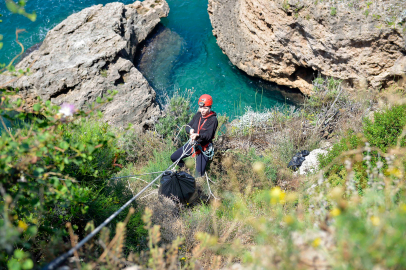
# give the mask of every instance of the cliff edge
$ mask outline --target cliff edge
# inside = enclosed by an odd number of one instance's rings
[[[344,80],[348,87],[361,86],[371,86],[376,88],[387,85],[401,78],[406,72],[406,6],[406,0],[372,1],[320,1],[298,0],[209,0],[208,12],[218,44],[234,65],[249,74],[278,84],[300,89],[305,94],[310,94],[312,90],[312,80],[320,74]]]
[[[143,127],[151,125],[160,114],[160,110],[155,100],[156,94],[141,73],[134,67],[133,60],[138,44],[143,41],[159,22],[161,17],[167,16],[169,12],[169,5],[163,0],[148,0],[127,5],[118,2],[92,6],[70,16],[48,32],[46,37],[39,49],[32,52],[16,65],[16,70],[30,68],[30,75],[17,78],[5,73],[0,76],[0,84],[19,89],[18,96],[25,100],[25,107],[28,111],[36,101],[36,97],[40,97],[44,100],[50,100],[55,104],[59,105],[65,102],[73,104],[82,109],[86,108],[98,98],[105,96],[108,90],[118,90],[117,94],[112,101],[103,106],[104,119],[114,126],[124,126],[130,123]]]

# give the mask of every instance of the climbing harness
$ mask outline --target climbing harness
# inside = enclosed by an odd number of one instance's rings
[[[200,152],[211,160],[214,156],[214,148],[212,144],[213,143],[209,143],[205,151],[203,149],[201,145],[199,144],[196,145],[196,146]]]

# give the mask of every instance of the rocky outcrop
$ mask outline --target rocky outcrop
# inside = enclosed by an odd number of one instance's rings
[[[26,57],[17,65],[15,69],[23,69],[30,67],[31,75],[22,77],[17,80],[7,74],[0,77],[0,85],[4,84],[20,90],[19,94],[26,102],[27,110],[34,102],[37,97],[51,101],[58,105],[65,102],[74,104],[81,109],[85,109],[99,97],[103,97],[107,95],[108,90],[117,90],[118,94],[114,97],[113,101],[103,105],[104,119],[115,126],[124,126],[129,123],[144,127],[152,124],[155,118],[160,115],[160,110],[155,101],[155,93],[141,73],[135,68],[133,61],[138,44],[143,41],[159,22],[161,17],[167,16],[169,9],[168,4],[163,0],[148,0],[127,5],[115,2],[104,5],[98,5],[87,8],[78,13],[71,15],[48,33],[40,48]]]
[[[405,26],[406,16],[404,9],[406,2],[402,0],[378,1],[338,1],[334,7],[330,1],[288,0],[209,0],[208,11],[218,45],[230,59],[232,63],[247,73],[281,85],[298,88],[305,94],[311,94],[313,77],[319,74],[344,80],[349,87],[360,86],[364,87],[368,85],[373,87],[386,86],[390,81],[399,79],[406,71],[406,30]]]

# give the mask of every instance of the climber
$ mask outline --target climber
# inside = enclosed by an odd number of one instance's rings
[[[212,96],[205,94],[199,98],[198,104],[199,106],[198,112],[194,115],[192,119],[188,124],[185,129],[187,133],[190,137],[191,141],[197,143],[194,147],[190,144],[181,147],[171,155],[171,160],[174,162],[180,158],[181,158],[178,164],[180,168],[185,165],[183,159],[191,155],[196,156],[196,171],[197,177],[204,176],[206,165],[210,157],[204,153],[209,149],[213,147],[212,143],[218,124],[216,113],[210,110],[213,103]]]

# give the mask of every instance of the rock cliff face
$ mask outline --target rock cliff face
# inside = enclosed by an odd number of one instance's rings
[[[15,69],[23,69],[30,67],[32,75],[24,76],[13,82],[13,77],[6,74],[0,75],[0,85],[10,82],[6,85],[20,89],[19,95],[26,101],[27,110],[34,103],[37,96],[45,100],[49,100],[58,105],[64,102],[72,103],[83,109],[100,97],[107,95],[107,90],[117,90],[118,94],[114,98],[112,102],[106,104],[102,109],[106,121],[117,126],[123,126],[130,123],[143,127],[150,125],[160,113],[159,108],[155,101],[155,93],[141,73],[134,67],[133,60],[138,44],[143,41],[159,22],[161,17],[167,16],[169,8],[165,0],[147,0],[142,3],[138,1],[127,6],[121,3],[110,3],[104,6],[98,5],[87,8],[78,13],[71,15],[48,33],[40,48],[26,57],[17,65]]]
[[[283,1],[273,0],[209,0],[208,12],[218,44],[233,64],[252,76],[257,76],[269,81],[299,89],[306,94],[310,94],[312,90],[311,81],[319,74],[344,80],[349,87],[368,85],[374,87],[384,86],[406,73],[406,27],[405,0],[373,1],[369,2],[365,1],[337,1],[336,6],[332,6],[330,1],[288,0]]]

